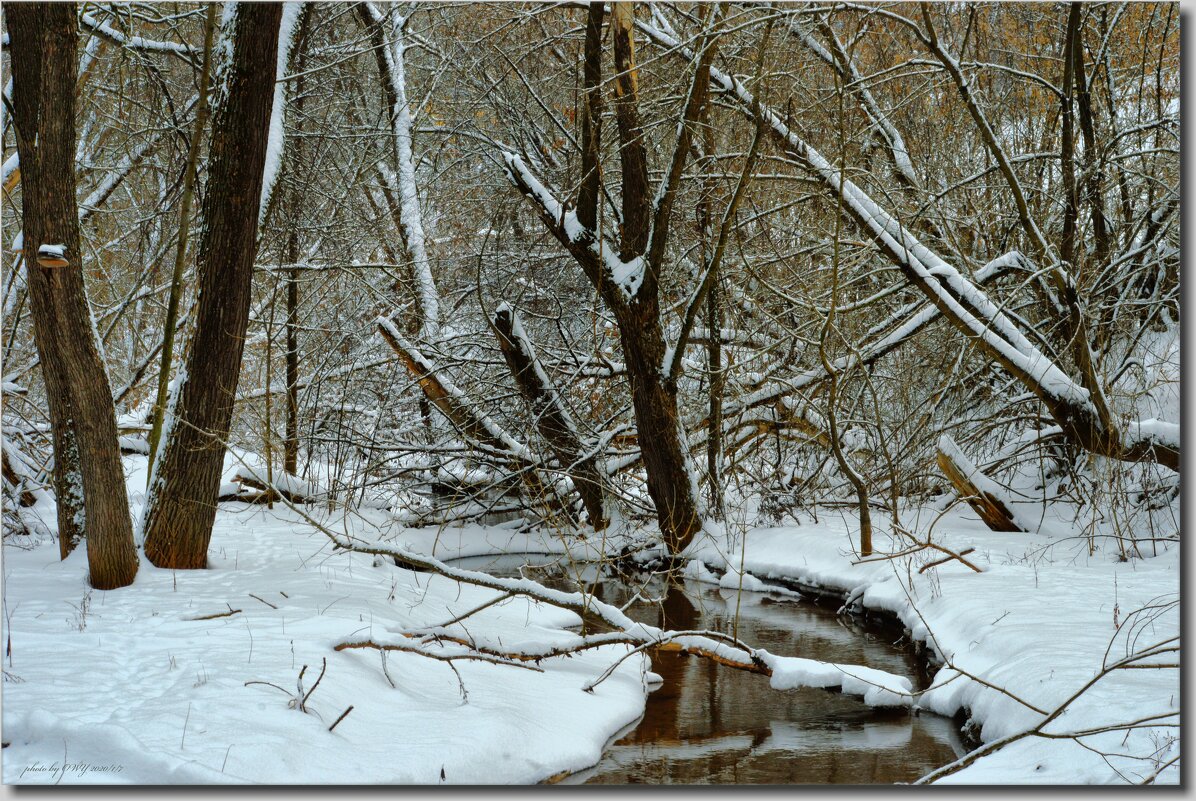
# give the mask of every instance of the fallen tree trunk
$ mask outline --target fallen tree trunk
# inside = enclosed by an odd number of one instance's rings
[[[558,393],[539,362],[534,347],[526,334],[514,309],[504,302],[494,312],[492,326],[506,362],[519,388],[531,407],[538,431],[548,444],[563,470],[572,480],[586,510],[590,523],[596,531],[605,529],[609,523],[604,506],[604,490],[594,454],[585,455],[586,450],[579,434]]]
[[[1016,520],[999,484],[983,474],[963,453],[949,436],[943,435],[939,440],[937,454],[937,465],[958,493],[961,499],[965,500],[991,530],[1002,532],[1020,532],[1025,530]]]
[[[541,479],[537,470],[538,463],[528,447],[514,438],[490,418],[476,411],[463,392],[438,372],[434,364],[401,334],[395,324],[389,319],[379,318],[377,322],[379,332],[394,351],[407,372],[416,380],[428,401],[454,426],[468,439],[500,454],[509,461],[533,499],[539,499],[554,511],[562,511],[564,507]]]

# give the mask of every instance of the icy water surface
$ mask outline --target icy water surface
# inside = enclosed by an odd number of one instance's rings
[[[653,669],[665,682],[649,695],[643,720],[609,747],[598,766],[570,777],[571,782],[618,784],[859,784],[909,782],[963,754],[962,746],[953,721],[929,714],[914,716],[907,710],[880,710],[867,707],[859,699],[816,689],[778,691],[771,688],[767,678],[721,666],[701,658],[663,652],[653,657]],[[906,650],[837,618],[833,609],[777,594],[742,593],[692,581],[667,586],[659,579],[613,577],[590,566],[557,567],[526,570],[528,576],[560,589],[577,590],[579,580],[600,599],[623,607],[637,593],[654,601],[636,600],[627,611],[632,618],[664,628],[734,630],[747,643],[778,654],[865,665],[912,677],[917,682],[915,660]],[[470,567],[517,576],[519,563],[547,561],[548,557],[505,558],[500,562],[490,559],[468,560]]]

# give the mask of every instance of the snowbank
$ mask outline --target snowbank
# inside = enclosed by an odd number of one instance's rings
[[[954,561],[918,573],[919,566],[944,556],[936,551],[905,559],[860,562],[853,549],[856,527],[850,511],[842,516],[821,510],[818,523],[748,530],[743,544],[709,536],[692,544],[688,554],[703,564],[688,566],[688,574],[701,579],[731,563],[763,580],[783,580],[810,590],[836,593],[852,606],[891,613],[945,665],[913,705],[944,715],[968,714],[984,744],[1019,736],[1065,706],[1042,730],[1045,736],[1025,736],[940,779],[960,783],[1099,783],[1178,782],[1180,692],[1178,669],[1179,597],[1180,555],[1176,544],[1164,543],[1153,558],[1122,562],[1108,553],[1089,554],[1087,541],[1064,526],[1057,509],[1045,517],[1039,533],[994,533],[966,509],[949,512],[935,525],[933,540],[956,551],[974,546],[967,558],[986,570],[978,574]],[[877,550],[892,552],[906,546],[874,519]],[[1156,644],[1156,654],[1136,661],[1147,669],[1102,669]],[[924,530],[936,513],[911,514],[903,523],[912,531]],[[840,680],[832,671],[818,674],[830,682]]]

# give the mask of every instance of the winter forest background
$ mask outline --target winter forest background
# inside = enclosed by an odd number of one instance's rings
[[[91,3],[6,3],[3,13],[4,782],[504,783],[545,781],[1174,783],[1179,781],[1180,197],[1179,5],[1173,3],[559,3]],[[761,706],[763,724],[723,719],[690,690],[697,670],[730,708]],[[776,711],[823,703],[835,734]],[[817,607],[823,636],[802,632]]]

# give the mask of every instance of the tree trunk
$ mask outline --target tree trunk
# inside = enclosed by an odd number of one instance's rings
[[[664,377],[665,345],[658,317],[654,315],[620,322],[620,332],[632,393],[637,432],[647,478],[648,492],[654,503],[660,528],[671,554],[677,555],[689,544],[702,526],[702,516],[696,483],[678,413],[676,387]]]
[[[937,451],[937,465],[958,493],[961,499],[965,500],[991,530],[1001,532],[1020,532],[1024,530],[1018,523],[1003,497],[998,485],[982,473],[962,452],[950,437],[945,435],[940,438]]]
[[[531,407],[539,433],[549,445],[564,472],[571,478],[586,510],[590,523],[596,531],[606,529],[608,522],[604,507],[603,484],[592,455],[582,457],[585,449],[578,433],[555,388],[551,383],[539,362],[534,349],[524,331],[514,310],[505,302],[494,312],[493,325],[504,358],[521,391]]]
[[[298,350],[298,269],[292,269],[288,271],[286,289],[286,408],[284,442],[284,471],[290,474],[298,475],[297,467],[299,446],[298,398],[299,375],[298,370],[299,359]],[[292,249],[288,252],[293,255],[297,252]]]
[[[509,461],[513,472],[517,472],[532,501],[542,503],[550,513],[561,506],[541,480],[530,450],[491,419],[474,411],[474,404],[462,391],[438,373],[436,366],[403,337],[392,321],[379,318],[378,330],[396,354],[406,370],[417,382],[429,402],[468,439],[502,454]]]
[[[160,442],[168,395],[171,368],[174,355],[174,343],[191,222],[191,211],[201,143],[209,116],[208,91],[211,69],[212,46],[216,24],[216,7],[209,4],[206,14],[203,65],[200,78],[199,99],[184,176],[176,254],[167,306],[156,395],[149,438],[149,457],[150,473]]]
[[[298,338],[299,328],[298,316],[299,300],[299,270],[293,266],[287,271],[286,286],[286,352],[285,361],[286,399],[284,441],[284,472],[298,476],[299,428],[298,412],[299,354]],[[295,70],[298,74],[293,87],[295,119],[302,135],[303,111],[306,94],[304,73],[308,63],[307,52],[311,10],[308,4],[302,16],[295,46]],[[304,204],[304,194],[301,182],[292,176],[288,208],[291,218],[285,258],[289,264],[295,265],[300,259],[299,230]],[[304,147],[304,138],[300,134],[292,144],[292,151],[297,157]],[[290,159],[293,166],[300,163],[298,157]]]
[[[6,9],[12,50],[14,124],[23,176],[22,207],[28,281],[38,351],[45,379],[55,453],[55,474],[61,554],[65,557],[81,536],[86,535],[91,586],[111,590],[131,584],[138,569],[108,377],[98,351],[84,286],[74,169],[76,144],[75,109],[77,28],[75,4],[17,4]],[[41,267],[36,256],[42,245],[62,245],[68,266]]]
[[[282,5],[270,3],[238,5],[232,23],[233,55],[221,101],[214,114],[210,168],[198,257],[199,295],[195,330],[179,385],[171,400],[167,438],[152,478],[145,522],[145,552],[156,566],[180,569],[205,568],[225,447],[232,416],[249,313],[253,263],[256,253],[258,216],[269,127]]]

